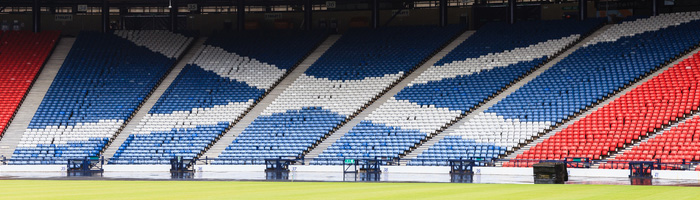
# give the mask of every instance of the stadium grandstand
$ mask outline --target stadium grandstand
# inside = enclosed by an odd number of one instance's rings
[[[1,193],[13,198],[71,198],[85,189],[80,197],[148,198],[181,197],[207,194],[214,198],[232,198],[218,192],[231,187],[245,198],[412,198],[458,198],[471,193],[477,198],[511,198],[504,184],[571,184],[700,186],[700,1],[683,0],[342,0],[0,0],[0,175]],[[527,188],[537,192],[521,198],[663,198],[677,188],[649,187],[662,192],[647,195],[620,188],[620,194],[586,192],[585,186],[549,186]],[[113,179],[146,180],[145,187],[121,194],[105,191],[100,187],[130,188]],[[37,197],[22,189],[47,184],[36,180],[65,180],[65,184],[48,184],[52,191]],[[459,185],[435,187],[420,182],[497,183],[488,190]],[[322,182],[412,182],[399,191],[392,185],[333,185]],[[155,179],[204,180],[213,184],[192,192],[195,181],[181,183],[150,181]],[[149,187],[173,189],[147,196]],[[553,190],[588,193],[573,197]],[[672,195],[692,198],[691,192],[679,192]],[[278,181],[265,185],[248,181]],[[90,180],[77,186],[73,179]],[[25,187],[13,188],[26,181]]]

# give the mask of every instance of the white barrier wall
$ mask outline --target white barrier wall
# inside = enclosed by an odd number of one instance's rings
[[[63,172],[67,171],[67,165],[1,165],[0,168],[0,172]]]
[[[104,165],[103,168],[105,172],[169,172],[171,167],[170,165]]]
[[[450,168],[446,166],[381,166],[382,173],[411,174],[449,174]],[[627,178],[629,175],[629,170],[602,169],[588,169],[570,168],[568,171],[570,177],[594,177]],[[264,172],[266,165],[195,165],[195,171],[200,172]],[[0,172],[66,172],[66,165],[0,165]],[[113,172],[169,172],[171,165],[105,165],[104,169],[106,173]],[[532,168],[485,167],[484,167],[474,167],[475,175],[501,175],[524,176],[533,176]],[[657,179],[694,180],[700,180],[700,171],[652,170],[652,176]],[[343,166],[311,165],[291,165],[290,170],[296,172],[308,172],[343,173]],[[216,177],[216,173],[211,175]]]

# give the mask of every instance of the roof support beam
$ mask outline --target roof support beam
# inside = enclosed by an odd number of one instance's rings
[[[105,33],[109,31],[109,1],[107,0],[103,0],[102,10],[101,15],[102,13],[102,32],[106,32]]]
[[[243,0],[238,0],[237,3],[237,10],[236,8],[237,16],[237,28],[240,32],[241,31],[245,29],[245,1]]]
[[[371,22],[371,27],[375,29],[379,27],[379,0],[370,0],[372,1]]]

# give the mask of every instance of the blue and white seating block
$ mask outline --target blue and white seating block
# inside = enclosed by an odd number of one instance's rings
[[[81,32],[77,39],[21,139],[10,160],[10,164],[66,164],[67,159],[80,159],[91,156],[100,156],[106,144],[119,132],[169,69],[175,64],[176,60],[193,39],[184,36],[164,31],[118,31],[114,33]]]
[[[461,27],[456,26],[442,27],[424,26],[422,27],[386,27],[379,29],[352,29],[346,33],[307,70],[273,101],[254,122],[243,131],[236,139],[217,159],[216,164],[262,164],[265,159],[300,157],[311,148],[362,108],[370,103],[437,50],[460,32]]]
[[[502,23],[493,23],[485,26],[420,75],[405,88],[373,112],[362,122],[328,148],[312,164],[342,164],[343,158],[370,158],[379,157],[395,159],[417,145],[430,135],[442,130],[445,126],[472,109],[509,84],[542,64],[549,58],[558,53],[595,27],[600,24],[601,20],[581,21],[543,21],[523,22],[513,25]]]
[[[273,32],[248,31],[235,33],[221,32],[209,37],[204,46],[183,70],[140,123],[110,160],[111,164],[168,164],[170,159],[179,156],[185,159],[197,158],[201,154],[287,73],[321,42],[326,33],[321,31],[301,31]]]

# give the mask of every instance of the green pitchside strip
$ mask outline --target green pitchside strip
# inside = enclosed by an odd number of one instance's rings
[[[700,188],[692,187],[662,186],[630,186],[608,185],[525,185],[503,184],[467,184],[445,183],[358,183],[336,182],[253,182],[199,181],[111,181],[1,180],[0,185],[0,198],[5,199],[636,199],[700,199]]]

